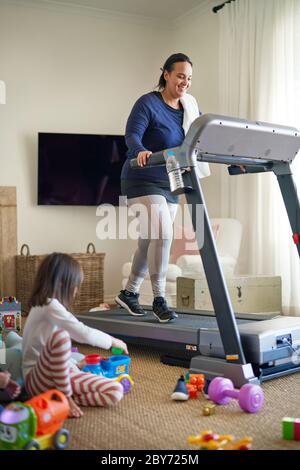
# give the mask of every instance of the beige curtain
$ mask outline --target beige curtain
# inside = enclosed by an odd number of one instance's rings
[[[219,83],[221,114],[288,125],[300,128],[300,48],[300,0],[237,0],[227,5],[218,13],[220,34],[220,64]],[[297,250],[292,240],[291,231],[276,179],[273,174],[246,175],[235,177],[229,177],[226,168],[222,168],[220,201],[221,215],[227,217],[235,217],[241,221],[244,229],[239,268],[240,273],[258,275],[281,275],[283,285],[283,313],[293,315],[300,315],[300,264]],[[300,154],[293,164],[294,180],[300,189]]]

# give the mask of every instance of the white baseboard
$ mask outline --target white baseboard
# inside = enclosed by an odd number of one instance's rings
[[[114,300],[116,296],[116,294],[105,294],[104,303],[113,304],[115,303],[115,300]]]

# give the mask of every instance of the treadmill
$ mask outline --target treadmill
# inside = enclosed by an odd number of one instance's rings
[[[223,376],[231,379],[237,388],[246,383],[257,383],[284,375],[300,371],[300,317],[279,316],[272,319],[256,315],[234,314],[225,279],[221,268],[200,182],[197,173],[197,162],[205,162],[226,164],[230,175],[240,175],[246,173],[273,172],[277,178],[292,230],[293,241],[300,257],[300,207],[290,165],[296,156],[300,147],[300,136],[298,130],[290,127],[211,114],[205,114],[195,120],[191,126],[181,146],[152,154],[146,166],[166,165],[171,191],[175,194],[185,193],[214,309],[215,312],[177,311],[178,315],[174,322],[164,324],[158,323],[151,313],[144,317],[136,319],[121,308],[105,311],[83,313],[76,317],[86,324],[122,338],[129,342],[155,346],[170,353],[163,357],[163,362],[184,365],[190,360],[190,372],[195,373],[204,373],[209,381],[216,376]],[[201,203],[204,214],[204,240],[197,226],[197,207]],[[135,159],[131,159],[131,166],[142,172]],[[241,164],[245,167],[245,172],[240,168]]]

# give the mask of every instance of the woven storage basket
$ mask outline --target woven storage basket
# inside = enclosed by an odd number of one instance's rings
[[[16,291],[17,299],[21,304],[22,310],[22,314],[26,315],[29,310],[28,303],[31,293],[36,273],[40,264],[46,255],[36,255],[34,256],[30,255],[30,250],[28,245],[24,244],[21,248],[20,255],[16,255]]]
[[[84,276],[84,280],[80,288],[72,307],[72,312],[77,313],[87,311],[103,302],[104,298],[104,280],[103,278],[105,253],[97,253],[93,243],[89,243],[87,247],[86,253],[71,253],[70,255],[79,262],[83,270]],[[35,277],[39,266],[42,261],[47,255],[31,255],[27,244],[22,245],[20,255],[16,256],[17,299],[22,304],[22,312],[25,316],[29,310],[28,303],[32,290]]]
[[[84,276],[83,282],[76,296],[72,310],[73,313],[86,312],[93,308],[104,302],[104,263],[105,253],[97,253],[93,243],[89,243],[87,247],[86,253],[72,253],[71,256],[79,262],[83,270]]]

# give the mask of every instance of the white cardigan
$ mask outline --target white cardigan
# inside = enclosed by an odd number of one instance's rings
[[[196,100],[193,96],[189,94],[185,94],[180,100],[184,110],[183,123],[183,128],[186,135],[192,123],[195,119],[199,117],[199,108]],[[210,175],[210,171],[209,166],[207,162],[197,162],[198,177],[202,178],[206,177]]]

